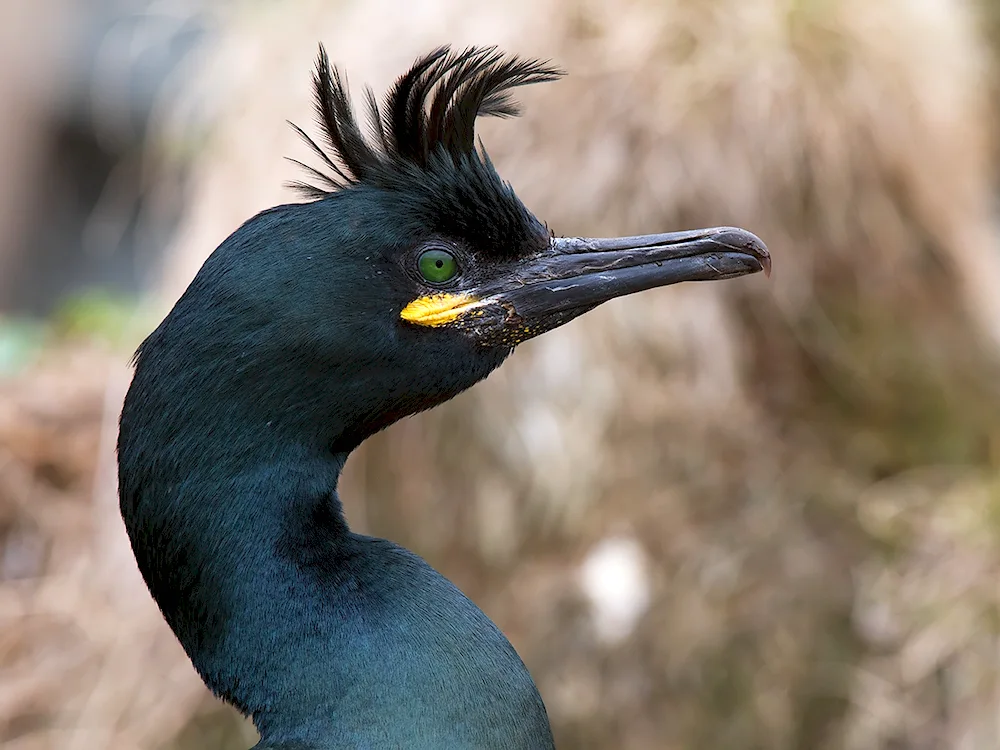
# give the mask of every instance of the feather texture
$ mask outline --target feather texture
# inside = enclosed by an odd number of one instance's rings
[[[475,121],[478,116],[511,117],[520,113],[510,94],[515,87],[559,79],[563,72],[545,62],[506,55],[493,48],[471,47],[454,54],[449,47],[440,47],[416,61],[394,84],[381,107],[370,87],[365,92],[369,137],[364,136],[354,111],[345,78],[331,65],[325,49],[321,44],[314,74],[315,111],[323,134],[324,148],[299,127],[291,125],[322,163],[320,169],[292,159],[308,173],[310,180],[291,184],[305,196],[317,199],[356,184],[392,185],[401,171],[430,169],[437,153],[448,156],[455,165],[472,156],[488,166],[488,158],[476,148]]]

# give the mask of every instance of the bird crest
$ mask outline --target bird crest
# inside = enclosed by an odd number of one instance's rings
[[[297,181],[291,185],[309,198],[318,199],[360,183],[390,187],[398,183],[400,175],[432,169],[436,159],[446,156],[453,166],[470,159],[492,169],[484,150],[476,148],[475,121],[478,116],[513,117],[520,113],[510,94],[516,87],[559,79],[563,72],[545,62],[503,54],[494,47],[485,48],[471,47],[456,53],[445,45],[418,59],[406,73],[399,77],[380,104],[370,87],[365,89],[370,138],[363,134],[352,106],[345,77],[331,63],[321,44],[313,78],[316,113],[327,148],[323,148],[297,125],[291,125],[322,162],[322,170],[291,160],[307,171],[313,182]]]

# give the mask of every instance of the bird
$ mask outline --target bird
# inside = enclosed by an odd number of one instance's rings
[[[487,377],[522,343],[573,320],[612,298],[680,282],[718,280],[771,270],[765,243],[745,229],[726,227],[614,238],[558,237],[525,206],[497,171],[474,130],[477,116],[512,117],[519,113],[513,89],[558,79],[564,72],[547,62],[507,54],[494,47],[438,48],[416,60],[380,100],[365,89],[366,119],[357,116],[344,76],[321,44],[312,77],[320,143],[296,127],[320,166],[301,164],[309,178],[295,184],[305,199],[265,210],[245,222],[216,248],[161,323],[139,347],[120,418],[117,448],[120,510],[138,567],[163,616],[209,690],[252,720],[260,736],[256,750],[548,750],[555,747],[549,717],[535,682],[510,642],[482,610],[418,555],[390,541],[351,531],[338,494],[338,480],[350,453],[370,436],[402,418],[439,405]]]

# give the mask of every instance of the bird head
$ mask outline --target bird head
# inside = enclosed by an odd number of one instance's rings
[[[312,200],[273,208],[250,219],[213,252],[169,314],[136,352],[136,371],[122,410],[118,449],[121,512],[141,571],[166,618],[210,687],[256,720],[263,736],[304,738],[303,725],[329,731],[328,707],[347,736],[343,717],[361,719],[386,744],[395,716],[372,717],[371,695],[393,704],[392,676],[441,673],[440,644],[502,702],[480,705],[476,695],[448,696],[446,736],[505,733],[511,716],[521,737],[510,747],[547,747],[548,723],[533,683],[507,642],[477,610],[439,577],[388,543],[349,535],[334,489],[346,455],[365,438],[398,419],[444,401],[486,377],[521,342],[548,331],[614,297],[683,281],[729,278],[770,268],[764,244],[744,230],[726,228],[611,239],[555,238],[500,178],[473,134],[477,115],[512,116],[511,88],[558,77],[550,66],[477,48],[454,54],[442,48],[421,59],[396,82],[381,105],[368,93],[369,136],[359,127],[342,78],[321,50],[315,76],[316,102],[325,143],[323,148],[301,132],[322,162],[322,169],[308,167],[313,185],[299,185]],[[429,697],[406,693],[395,709],[426,712]],[[407,602],[432,602],[414,615]]]
[[[243,398],[267,426],[309,420],[331,426],[326,438],[345,451],[396,419],[445,401],[488,375],[520,343],[559,326],[612,298],[684,281],[724,279],[771,269],[765,244],[747,231],[729,227],[615,238],[555,237],[524,205],[497,172],[473,131],[478,116],[510,117],[519,113],[509,94],[515,87],[557,79],[561,72],[544,63],[477,48],[454,53],[443,47],[418,60],[392,87],[382,102],[366,90],[368,135],[359,124],[344,80],[321,47],[314,75],[315,99],[323,146],[296,128],[321,163],[318,168],[300,163],[312,180],[294,184],[310,202],[275,208],[250,220],[213,254],[170,316],[140,351],[139,362],[170,345],[175,357],[215,361],[216,368],[183,368],[187,381],[200,369],[202,378],[187,385],[214,392],[213,404]]]

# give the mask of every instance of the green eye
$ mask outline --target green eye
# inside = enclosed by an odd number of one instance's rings
[[[433,283],[441,283],[449,281],[458,274],[458,263],[452,254],[444,250],[438,249],[431,249],[424,252],[419,256],[418,265],[421,276],[426,280]]]

